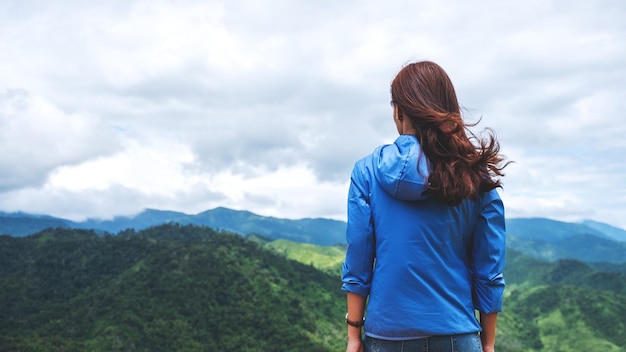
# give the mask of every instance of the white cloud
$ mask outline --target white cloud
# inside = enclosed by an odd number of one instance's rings
[[[113,155],[90,160],[77,165],[59,167],[48,177],[48,185],[53,188],[65,189],[73,191],[85,191],[90,189],[103,190],[115,184],[144,193],[170,194],[196,181],[193,174],[189,175],[184,172],[186,165],[194,162],[194,157],[186,146],[166,140],[155,141],[151,144],[139,144],[133,140],[128,140],[123,151]]]
[[[210,181],[212,186],[225,191],[228,200],[224,205],[236,209],[248,209],[251,205],[260,213],[269,216],[293,218],[312,217],[325,217],[345,220],[344,214],[347,203],[348,180],[342,183],[321,182],[315,178],[311,171],[301,165],[285,168],[281,168],[272,172],[259,172],[257,177],[247,178],[241,175],[228,172],[219,173]]]
[[[0,150],[4,151],[0,156],[0,190],[4,190],[42,183],[51,171],[60,166],[73,164],[114,151],[119,147],[114,132],[96,116],[88,114],[67,113],[42,97],[19,90],[10,90],[0,94]]]
[[[30,0],[0,3],[0,148],[11,151],[0,156],[0,209],[34,211],[75,218],[134,213],[146,207],[194,212],[221,205],[281,217],[344,217],[347,182],[352,164],[379,144],[395,138],[389,103],[389,84],[395,73],[409,60],[433,59],[449,72],[470,119],[484,118],[479,126],[493,126],[499,134],[503,152],[517,163],[508,168],[503,193],[512,216],[543,216],[572,219],[590,217],[626,228],[621,212],[626,211],[622,189],[626,189],[624,162],[626,122],[623,118],[626,74],[626,2],[611,0],[596,4],[558,0],[525,2],[401,1],[290,2],[285,0],[168,1],[53,2]]]

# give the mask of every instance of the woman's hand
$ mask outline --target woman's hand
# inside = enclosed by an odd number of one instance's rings
[[[495,352],[494,346],[492,345],[484,345],[482,348],[483,352]]]
[[[346,352],[363,352],[363,348],[362,341],[360,338],[349,338],[348,341]]]

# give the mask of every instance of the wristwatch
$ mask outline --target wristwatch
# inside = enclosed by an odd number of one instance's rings
[[[345,318],[345,320],[346,324],[347,324],[354,327],[361,328],[364,324],[365,319],[363,316],[362,320],[358,321],[352,321],[348,319],[348,313],[346,313]]]

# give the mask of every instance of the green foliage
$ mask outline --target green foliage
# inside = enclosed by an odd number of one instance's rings
[[[595,235],[581,234],[561,239],[530,238],[513,235],[507,235],[507,245],[517,250],[535,258],[548,261],[553,261],[570,258],[590,263],[601,262],[607,262],[615,264],[620,264],[624,263],[626,250],[626,242],[619,242]]]
[[[626,275],[616,271],[602,271],[598,269],[603,267],[592,266],[576,260],[565,259],[550,263],[531,258],[516,251],[508,249],[507,252],[506,265],[504,274],[509,288],[517,288],[521,287],[530,288],[540,285],[571,285],[583,288],[598,290],[606,290],[626,295]]]
[[[18,239],[6,236],[0,237],[0,350],[15,351],[268,351],[335,351],[342,348],[344,328],[341,319],[345,304],[336,277],[277,255],[238,235],[217,232],[207,228],[173,225],[164,225],[139,232],[127,231],[117,236],[99,236],[89,231],[57,229]]]
[[[507,298],[507,313],[503,315],[509,319],[502,322],[504,334],[500,340],[506,344],[515,341],[524,348],[516,349],[520,351],[622,351],[626,344],[626,322],[624,318],[626,311],[626,303],[623,296],[609,291],[583,289],[570,286],[553,285],[536,287],[525,291],[514,290]]]
[[[346,245],[324,246],[302,243],[297,243],[286,240],[275,240],[264,245],[264,247],[289,258],[305,264],[309,264],[320,270],[327,272],[333,275],[341,275],[341,268],[345,255]]]
[[[497,335],[497,351],[503,352],[556,351],[623,351],[626,347],[626,277],[622,274],[614,272],[602,272],[584,263],[573,260],[563,260],[553,263],[533,259],[514,250],[508,249],[505,275],[507,286],[503,312],[499,315]],[[330,263],[342,262],[346,248],[334,247],[322,247],[284,241],[273,241],[264,246],[296,260],[321,268]]]
[[[345,349],[345,328],[341,318],[345,312],[345,296],[340,290],[339,274],[345,251],[343,246],[324,247],[281,240],[273,241],[258,235],[242,236],[202,227],[168,224],[140,231],[129,229],[115,236],[82,230],[55,229],[22,238],[0,236],[0,351],[323,351],[337,351]],[[574,260],[563,260],[553,263],[536,260],[513,250],[508,250],[505,274],[507,286],[504,308],[498,322],[497,350],[501,352],[552,351],[623,351],[626,347],[626,278],[619,271],[606,272]]]

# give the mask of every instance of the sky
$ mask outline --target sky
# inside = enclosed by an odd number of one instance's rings
[[[497,133],[503,154],[514,163],[506,168],[501,193],[508,218],[542,217],[571,222],[591,219],[626,229],[626,2],[621,0],[578,1],[555,0],[497,1],[352,0],[338,1],[237,0],[219,1],[116,0],[100,2],[39,0],[0,0],[0,211],[46,214],[76,221],[134,215],[147,208],[194,214],[217,207],[247,210],[261,215],[295,219],[320,217],[345,220],[350,173],[355,161],[396,138],[389,93],[390,81],[405,64],[426,59],[442,65],[454,84],[467,122],[481,121],[472,131],[491,126]]]

